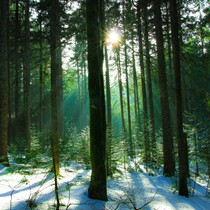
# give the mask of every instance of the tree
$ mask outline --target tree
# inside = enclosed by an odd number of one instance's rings
[[[171,26],[169,10],[169,1],[168,1],[164,3],[165,8],[165,12],[166,12],[165,16],[166,34],[167,52],[166,58],[167,63],[168,77],[167,76],[168,86],[169,104],[170,109],[171,123],[172,131],[172,135],[175,135],[175,117],[176,119],[175,112],[175,89],[174,75],[172,61],[172,49],[171,51],[172,46],[171,37],[171,33],[170,26]]]
[[[179,31],[179,27],[177,11],[177,7],[176,0],[170,0],[170,9],[171,23],[172,37],[173,57],[174,71],[175,76],[176,94],[176,126],[177,132],[178,146],[179,168],[179,195],[183,195],[187,197],[188,197],[187,179],[188,173],[188,167],[189,167],[187,163],[188,157],[189,156],[185,156],[189,154],[186,152],[188,151],[186,134],[184,136],[183,129],[182,107],[181,78],[180,56],[180,48]]]
[[[108,128],[107,131],[107,176],[112,175],[112,167],[111,163],[112,155],[111,147],[112,141],[112,120],[111,103],[111,96],[110,79],[109,70],[108,55],[107,48],[105,45],[105,55],[106,73],[106,99],[107,117]]]
[[[145,78],[146,78],[145,74],[145,70],[143,52],[143,43],[142,28],[141,23],[142,25],[141,16],[142,6],[140,0],[138,0],[137,9],[137,17],[138,25],[137,23],[138,36],[139,54],[140,65],[141,73],[141,78],[142,92],[143,110],[144,129],[144,135],[145,153],[145,159],[146,169],[149,162],[150,156],[149,144],[148,125],[148,115],[147,102],[146,85]]]
[[[7,157],[8,141],[8,121],[7,117],[8,113],[8,59],[8,53],[7,55],[8,46],[7,39],[8,39],[7,35],[8,31],[8,23],[7,25],[8,17],[8,1],[6,0],[1,0],[0,3],[0,29],[1,27],[0,34],[0,85],[0,94],[1,98],[0,103],[0,163],[6,166],[9,166],[8,155]]]
[[[38,17],[39,27],[39,57],[40,61],[39,66],[39,75],[40,79],[39,84],[40,91],[39,98],[39,106],[40,112],[39,127],[40,137],[42,137],[43,121],[43,85],[44,81],[43,74],[43,38],[42,25],[42,21],[41,12],[40,12]],[[41,141],[41,138],[40,139]]]
[[[173,141],[171,132],[170,119],[170,115],[168,97],[167,87],[166,70],[165,60],[164,49],[164,41],[163,36],[162,21],[160,5],[161,7],[161,1],[159,0],[154,0],[153,3],[154,18],[157,47],[157,57],[158,65],[159,87],[160,94],[161,114],[162,127],[163,135],[163,145],[164,167],[164,174],[167,176],[174,176],[175,166],[173,151]]]
[[[132,67],[133,78],[134,100],[135,119],[136,133],[136,137],[138,140],[139,136],[140,126],[141,126],[140,123],[140,111],[139,98],[138,81],[136,67],[136,62],[134,48],[134,35],[133,33],[131,34],[132,38],[132,63],[133,69]]]
[[[151,140],[151,148],[152,161],[155,161],[156,155],[156,151],[155,132],[155,126],[154,117],[153,100],[152,83],[151,66],[150,51],[149,32],[149,25],[148,21],[149,17],[148,12],[148,2],[144,2],[144,7],[143,5],[144,10],[143,14],[144,26],[144,38],[145,42],[146,60],[146,68],[147,82],[148,96],[149,114],[150,118],[149,120],[151,128],[151,134],[150,132]]]
[[[55,177],[55,190],[57,205],[56,209],[59,209],[59,200],[58,189],[57,176],[59,173],[59,166],[60,168],[59,159],[59,116],[58,118],[59,112],[59,105],[58,107],[60,97],[58,92],[59,88],[59,80],[61,64],[61,56],[60,35],[60,19],[59,0],[52,0],[50,9],[50,42],[51,64],[51,142],[53,161],[53,170]]]
[[[131,121],[131,116],[130,99],[130,92],[129,83],[128,66],[128,56],[127,52],[126,33],[126,25],[125,6],[125,0],[123,0],[123,24],[124,42],[124,46],[125,66],[126,85],[126,90],[127,106],[128,130],[128,147],[129,145],[128,151],[128,155],[132,158],[134,157],[133,144],[132,136]]]
[[[105,155],[106,147],[106,131],[105,108],[104,88],[103,77],[103,48],[104,38],[103,34],[104,22],[104,0],[87,0],[86,3],[87,25],[88,54],[88,70],[89,74],[88,81],[89,88],[90,108],[90,146],[91,162],[92,170],[91,179],[88,191],[88,197],[101,200],[107,200],[106,177]]]
[[[24,136],[25,142],[26,152],[27,154],[30,150],[31,144],[30,123],[31,125],[30,103],[30,34],[29,15],[29,0],[25,0],[25,27],[24,46],[24,68],[23,72],[24,94]]]
[[[126,141],[126,133],[125,120],[124,107],[123,92],[122,75],[121,63],[120,52],[120,47],[116,48],[116,61],[117,67],[118,83],[119,89],[120,105],[121,115],[122,129],[122,133],[123,141]]]
[[[14,51],[15,55],[15,76],[15,128],[14,135],[15,143],[18,142],[19,136],[19,123],[20,125],[19,115],[20,93],[19,95],[20,89],[19,79],[20,77],[20,52],[19,54],[20,48],[20,30],[19,5],[19,0],[16,0],[15,3],[16,7],[15,5],[15,47]]]

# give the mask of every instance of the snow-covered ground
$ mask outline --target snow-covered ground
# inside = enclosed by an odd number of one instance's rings
[[[59,178],[59,187],[60,201],[61,205],[60,209],[94,210],[117,209],[139,209],[143,206],[143,209],[166,210],[185,209],[210,210],[210,199],[206,195],[206,183],[196,183],[194,195],[188,198],[180,196],[173,189],[174,183],[172,179],[166,178],[161,175],[149,176],[145,173],[132,173],[124,172],[120,176],[120,178],[112,179],[108,179],[107,184],[109,201],[105,202],[89,199],[87,195],[87,190],[91,172],[86,169],[84,165],[75,164],[71,164],[71,166],[61,168],[61,175]],[[8,168],[0,166],[0,210],[5,210],[10,209],[14,210],[35,209],[42,210],[55,208],[55,201],[53,179],[52,174],[46,169],[37,169],[23,168],[22,170],[10,172]]]

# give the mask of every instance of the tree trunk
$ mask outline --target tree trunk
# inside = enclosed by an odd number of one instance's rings
[[[63,94],[63,79],[62,62],[62,56],[61,43],[60,36],[61,30],[60,23],[57,23],[58,37],[57,56],[57,60],[58,82],[58,90],[57,88],[58,99],[57,103],[58,109],[58,129],[59,139],[62,139],[64,134],[64,111]],[[61,11],[58,11],[59,15]]]
[[[42,22],[40,19],[40,22],[39,27],[40,25],[39,31],[40,33],[39,48],[40,64],[39,69],[39,75],[40,79],[39,84],[40,91],[39,96],[39,105],[40,113],[39,124],[40,140],[41,142],[42,137],[43,121],[43,43],[42,39],[43,41],[42,30]]]
[[[164,167],[164,175],[169,176],[174,176],[175,166],[173,151],[173,141],[171,133],[170,119],[170,115],[168,97],[167,87],[166,72],[166,67],[165,62],[163,33],[162,24],[162,20],[160,6],[160,0],[154,0],[153,2],[155,30],[156,35],[157,49],[158,68],[159,84],[160,97],[161,111],[162,128],[163,134],[163,145]]]
[[[103,47],[104,39],[103,35],[104,23],[104,4],[103,0],[86,0],[87,24],[87,29],[88,51],[88,69],[89,73],[88,82],[89,87],[90,109],[90,145],[91,161],[92,171],[90,185],[88,191],[88,195],[90,198],[102,200],[107,200],[106,175],[105,157],[106,145],[106,131],[105,108],[104,86],[103,81]]]
[[[134,103],[135,115],[135,119],[136,135],[136,139],[139,139],[140,129],[140,111],[139,100],[138,85],[136,69],[136,65],[134,50],[134,41],[133,32],[132,34],[132,57],[133,73],[133,80],[134,96]]]
[[[51,5],[50,22],[51,26],[50,30],[51,34],[50,44],[51,58],[51,122],[51,142],[53,155],[53,159],[55,166],[56,173],[59,173],[59,131],[58,122],[59,124],[58,115],[59,114],[58,107],[58,102],[59,98],[58,94],[58,90],[59,84],[58,86],[59,76],[60,60],[59,56],[60,50],[59,51],[60,45],[60,41],[59,30],[60,19],[58,10],[59,6],[59,1],[57,0],[53,0]]]
[[[145,74],[144,62],[143,55],[143,41],[141,23],[142,25],[141,17],[141,13],[142,9],[141,6],[141,2],[140,0],[138,1],[137,10],[137,14],[138,26],[137,24],[139,43],[139,56],[140,60],[141,76],[142,91],[143,109],[144,130],[144,135],[145,153],[145,157],[146,171],[149,161],[150,157],[149,148],[149,144],[148,125],[148,115],[146,93]]]
[[[150,47],[148,29],[148,18],[147,3],[145,3],[144,8],[143,19],[144,17],[144,29],[145,27],[144,35],[146,54],[146,67],[147,81],[148,97],[149,113],[150,118],[149,120],[151,128],[150,134],[151,138],[151,145],[150,151],[151,149],[151,155],[152,161],[155,161],[156,157],[156,148],[155,133],[155,129],[154,114],[153,101],[152,82],[151,72],[150,57]]]
[[[175,88],[174,75],[172,61],[172,52],[171,48],[172,48],[171,38],[170,21],[169,6],[169,2],[167,2],[165,3],[166,11],[166,34],[167,46],[167,50],[168,56],[167,54],[168,60],[168,72],[169,70],[168,77],[168,81],[169,87],[168,91],[169,97],[169,104],[171,120],[172,136],[175,136],[176,134],[176,116],[175,99]]]
[[[14,134],[12,124],[13,120],[12,117],[13,112],[12,107],[13,103],[12,96],[13,85],[12,84],[13,78],[11,74],[12,73],[10,64],[11,60],[11,51],[13,50],[10,50],[11,45],[10,44],[10,30],[7,31],[7,39],[8,46],[7,54],[8,58],[7,56],[8,70],[8,145],[12,145],[14,142]],[[7,26],[9,30],[10,27],[10,19],[8,14],[7,19]],[[9,10],[9,8],[7,9]],[[7,12],[9,13],[9,11]]]
[[[56,206],[56,210],[59,209],[60,203],[59,198],[58,187],[57,176],[59,173],[60,168],[59,157],[59,116],[60,112],[59,108],[60,102],[60,93],[59,95],[60,87],[60,83],[61,61],[61,57],[60,34],[60,9],[59,0],[52,0],[51,4],[50,19],[50,42],[51,64],[51,144],[53,160],[53,167],[55,187],[55,192],[57,205]]]
[[[83,109],[83,105],[82,98],[83,100],[82,93],[83,95],[82,88],[79,86],[81,86],[80,71],[79,60],[79,56],[77,52],[75,52],[76,67],[77,75],[77,98],[79,105],[78,109],[81,110]],[[80,129],[82,129],[83,117],[82,113],[80,113],[78,118],[79,128]]]
[[[8,23],[7,24],[8,18],[8,1],[6,0],[1,0],[0,3],[0,29],[1,27],[0,34],[0,85],[0,94],[1,98],[0,103],[0,151],[0,164],[7,166],[9,166],[8,155],[7,157],[8,143],[8,121],[7,117],[8,113],[8,59],[8,46],[7,39],[8,27],[7,29]]]
[[[110,82],[109,67],[108,58],[108,54],[106,46],[105,47],[105,55],[106,73],[106,98],[107,116],[107,125],[108,123],[107,132],[107,155],[106,153],[107,159],[107,174],[108,176],[112,175],[112,164],[111,166],[112,160],[112,150],[111,152],[112,144],[112,121],[111,104],[111,95]]]
[[[116,59],[118,74],[118,84],[119,88],[120,102],[121,115],[122,129],[122,135],[123,141],[126,141],[126,130],[125,125],[124,108],[123,94],[122,77],[121,63],[120,58],[120,48],[117,48],[116,51]]]
[[[126,20],[125,13],[125,1],[123,1],[123,21],[124,39],[124,50],[125,62],[125,66],[126,84],[126,89],[127,101],[127,105],[128,123],[128,142],[129,148],[128,155],[132,158],[134,157],[133,152],[133,146],[132,135],[131,122],[130,105],[130,94],[129,85],[128,64],[127,60],[128,60],[127,50],[126,35],[126,23],[125,18]]]
[[[176,94],[176,116],[177,114],[176,123],[177,132],[178,144],[178,148],[179,170],[179,195],[182,195],[188,197],[188,193],[187,178],[189,170],[188,169],[189,167],[187,162],[188,158],[188,154],[187,139],[186,135],[184,135],[183,130],[182,108],[182,103],[181,82],[181,78],[180,57],[180,53],[179,32],[179,27],[177,9],[176,0],[170,0],[170,6],[171,24],[172,36],[173,56],[173,60],[175,76]]]
[[[19,139],[19,100],[20,96],[19,92],[19,81],[20,63],[19,65],[20,59],[19,51],[20,49],[20,33],[19,16],[19,0],[16,0],[15,17],[15,44],[14,48],[15,58],[15,121],[14,142],[17,143]]]
[[[30,123],[31,123],[30,116],[30,36],[29,17],[29,0],[26,0],[25,3],[25,37],[24,44],[24,68],[23,73],[24,81],[24,135],[26,152],[27,154],[30,150],[31,144]]]

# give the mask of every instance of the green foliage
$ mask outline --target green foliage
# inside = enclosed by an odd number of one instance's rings
[[[21,164],[25,163],[25,156],[20,152],[18,148],[15,144],[11,144],[8,149],[9,150],[10,158],[16,163]]]
[[[18,148],[15,144],[11,144],[9,147],[9,153],[12,161],[13,161],[17,164],[26,164],[30,167],[34,168],[43,167],[43,168],[47,167],[51,164],[50,161],[49,154],[50,156],[50,148],[43,144],[43,139],[45,138],[43,135],[41,136],[40,135],[36,129],[34,125],[32,125],[31,128],[31,148],[29,154],[26,155],[23,151]],[[21,167],[17,167],[19,168],[17,169],[21,171]],[[11,166],[12,169],[15,166]],[[27,173],[27,171],[26,171],[22,173]],[[44,138],[42,139],[40,139],[40,137]]]
[[[187,134],[189,151],[190,165],[192,172],[198,175],[201,173],[206,174],[208,173],[209,161],[210,142],[209,139],[209,122],[206,118],[204,123],[197,114],[196,112],[193,114],[185,113],[186,122],[184,126],[185,130]]]
[[[28,183],[28,179],[24,176],[21,180],[20,183],[26,183],[27,184]]]
[[[11,174],[9,173],[14,173],[16,171],[17,167],[13,167],[9,166],[11,167],[6,168],[2,174],[2,175]]]
[[[90,138],[89,127],[84,128],[79,134],[77,130],[75,127],[70,127],[65,134],[64,140],[61,142],[60,147],[60,157],[63,163],[65,164],[69,164],[70,161],[75,161],[80,163],[84,163],[88,165],[90,164],[90,160],[89,143]]]
[[[40,134],[36,129],[35,126],[32,125],[31,128],[31,148],[30,152],[29,157],[28,157],[31,163],[32,163],[32,167],[36,168],[37,167],[45,167],[47,163],[48,165],[49,163],[49,159],[43,157],[43,154],[48,155],[49,155],[50,149],[45,144],[43,148],[43,142],[45,137],[42,135],[41,137]],[[39,138],[42,137],[43,139]]]
[[[112,176],[117,177],[121,176],[122,174],[121,170],[126,168],[127,160],[128,156],[127,151],[127,144],[126,139],[124,139],[123,135],[119,135],[119,133],[118,132],[118,136],[116,131],[112,131],[111,151],[110,158],[110,163],[111,169],[110,167],[111,174]],[[110,153],[106,154],[109,155],[109,154]]]

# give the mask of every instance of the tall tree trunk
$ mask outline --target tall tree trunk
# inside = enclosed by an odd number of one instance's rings
[[[151,146],[150,150],[151,150],[152,161],[155,161],[156,157],[156,148],[155,133],[155,129],[154,114],[153,101],[152,82],[150,58],[150,46],[148,30],[148,13],[147,8],[148,4],[146,2],[144,5],[144,11],[143,15],[144,21],[144,29],[145,27],[144,35],[146,54],[146,67],[147,81],[148,97],[149,113],[150,118],[149,120],[151,128],[151,135],[150,133],[151,139]]]
[[[39,75],[40,79],[39,84],[40,91],[39,100],[39,106],[40,112],[39,125],[40,137],[40,141],[42,138],[43,122],[43,44],[42,27],[42,22],[40,19],[39,28],[40,35],[39,46],[39,54],[40,58]]]
[[[107,116],[107,122],[108,126],[107,131],[107,176],[112,175],[112,164],[111,166],[112,160],[112,150],[111,152],[112,144],[112,120],[111,103],[111,97],[110,80],[109,70],[108,55],[107,48],[105,45],[105,55],[106,73],[106,98]]]
[[[183,133],[183,128],[182,107],[182,103],[181,82],[181,76],[180,57],[180,53],[179,32],[179,25],[178,20],[177,7],[176,0],[170,0],[170,6],[171,24],[172,36],[173,56],[173,60],[175,76],[176,92],[176,116],[177,114],[176,121],[177,134],[178,142],[178,148],[179,170],[179,195],[182,195],[188,197],[188,188],[187,184],[188,168],[189,167],[187,162],[188,158],[188,154],[187,139],[186,134]]]
[[[51,144],[53,160],[53,169],[55,177],[54,176],[55,186],[55,192],[57,205],[56,206],[56,210],[59,209],[60,203],[59,198],[58,187],[57,176],[59,173],[60,166],[59,159],[59,118],[59,106],[60,94],[59,96],[60,80],[61,62],[60,29],[60,9],[59,0],[52,0],[51,2],[50,19],[50,42],[51,64]]]
[[[140,108],[139,101],[138,84],[137,77],[135,56],[134,51],[134,41],[133,32],[132,35],[132,57],[133,73],[133,80],[134,96],[134,101],[135,117],[136,134],[136,139],[139,139],[140,123]]]
[[[19,0],[16,0],[15,17],[15,47],[14,51],[15,55],[15,124],[14,139],[15,143],[17,143],[19,138],[19,102],[19,96],[20,98],[19,89],[19,81],[20,63],[19,65],[20,59],[19,51],[20,49],[20,33],[19,16]]]
[[[168,56],[167,54],[168,60],[168,72],[169,70],[168,77],[168,82],[169,86],[168,90],[169,98],[169,103],[171,120],[172,136],[176,135],[175,134],[176,124],[176,116],[175,99],[175,88],[174,75],[172,61],[172,47],[171,38],[170,21],[169,7],[169,3],[168,0],[165,4],[166,10],[166,34],[167,46],[167,50]]]
[[[58,90],[57,88],[58,95],[58,99],[57,103],[58,109],[58,125],[59,139],[62,139],[64,134],[64,111],[63,94],[63,79],[62,62],[62,55],[61,44],[60,35],[61,31],[61,27],[58,27],[58,35],[59,33],[58,44],[57,53],[58,53],[57,57],[58,71]],[[60,11],[59,12],[60,14]]]
[[[87,69],[86,62],[84,62],[83,65],[83,70],[84,74],[83,72],[84,77],[83,82],[83,95],[84,99],[82,100],[84,100],[84,104],[85,116],[83,120],[83,127],[86,127],[88,125],[86,112],[87,104],[88,93],[87,82],[87,77],[86,73]],[[83,53],[83,59],[85,60],[87,56],[86,57],[86,53]]]
[[[31,142],[30,125],[31,121],[30,116],[30,36],[29,17],[29,0],[25,0],[25,26],[24,53],[24,71],[23,69],[24,83],[24,137],[25,141],[26,153],[30,152]]]
[[[161,111],[162,128],[163,134],[163,145],[164,171],[164,175],[169,176],[174,176],[175,166],[173,151],[173,139],[171,134],[170,117],[167,86],[166,73],[166,67],[165,62],[163,33],[162,24],[162,20],[160,7],[161,1],[159,0],[154,0],[153,2],[155,30],[156,35],[157,49],[158,68],[159,84],[160,97]]]
[[[141,10],[142,12],[141,2],[142,1],[138,0],[137,10],[137,14],[138,26],[137,24],[139,43],[139,56],[140,60],[141,76],[142,91],[143,107],[143,111],[144,129],[144,135],[145,153],[145,157],[146,171],[149,161],[150,157],[149,150],[149,144],[148,125],[148,117],[147,102],[146,91],[145,76],[145,72],[143,54],[143,41],[141,23],[142,25],[141,16]]]
[[[12,107],[13,103],[12,98],[13,91],[12,93],[13,87],[12,82],[13,76],[12,78],[11,73],[12,71],[10,69],[11,55],[10,57],[11,52],[10,47],[11,46],[10,43],[10,19],[8,14],[7,19],[7,29],[8,27],[7,35],[8,51],[7,49],[8,58],[7,56],[8,70],[8,145],[12,145],[10,144],[14,143],[14,134],[12,124],[12,120],[13,122],[12,116],[13,112]],[[8,12],[9,14],[9,11]]]
[[[7,157],[8,143],[8,115],[8,64],[8,52],[7,54],[8,46],[7,39],[8,27],[7,29],[8,23],[7,24],[8,18],[8,1],[6,0],[1,0],[0,3],[0,29],[1,27],[0,34],[0,85],[0,94],[1,98],[0,103],[0,151],[0,164],[2,164],[6,166],[9,166],[8,155]]]
[[[90,145],[91,161],[92,171],[90,185],[88,191],[88,195],[90,198],[102,200],[107,200],[106,175],[105,157],[106,145],[106,131],[105,108],[104,86],[103,81],[103,47],[104,39],[103,35],[104,27],[104,0],[86,0],[87,24],[87,29],[88,51],[88,68],[89,74],[88,81],[89,87],[90,109]]]
[[[126,87],[127,105],[128,123],[128,143],[129,149],[128,153],[131,158],[133,158],[133,146],[132,135],[131,122],[130,105],[130,94],[129,85],[128,64],[127,60],[128,60],[127,50],[126,35],[126,23],[125,18],[126,20],[125,13],[125,0],[123,2],[123,21],[124,39],[124,49],[125,63],[125,67],[126,83]]]
[[[122,135],[123,141],[126,141],[126,130],[125,125],[124,108],[123,92],[122,79],[122,72],[121,67],[120,52],[120,48],[117,48],[116,51],[116,59],[118,74],[118,84],[119,88],[120,102],[121,117],[122,127]]]
[[[83,105],[82,98],[83,100],[82,94],[83,94],[82,90],[80,86],[81,86],[80,72],[79,59],[79,54],[78,56],[76,51],[75,53],[76,59],[75,57],[76,62],[77,76],[77,97],[78,97],[77,99],[79,103],[79,110],[82,110],[83,109]],[[82,128],[83,116],[81,112],[79,113],[78,122],[80,130]]]
[[[59,6],[59,1],[57,0],[53,0],[51,6],[50,20],[50,24],[51,28],[50,27],[51,37],[50,41],[51,61],[51,122],[52,120],[51,129],[51,142],[52,146],[53,158],[55,165],[56,173],[59,173],[59,146],[58,148],[59,142],[59,133],[58,122],[59,124],[58,115],[59,111],[58,110],[58,102],[59,98],[58,94],[58,90],[59,84],[58,86],[59,76],[60,60],[59,56],[60,50],[59,51],[60,45],[60,40],[59,31],[60,19],[58,10]]]

